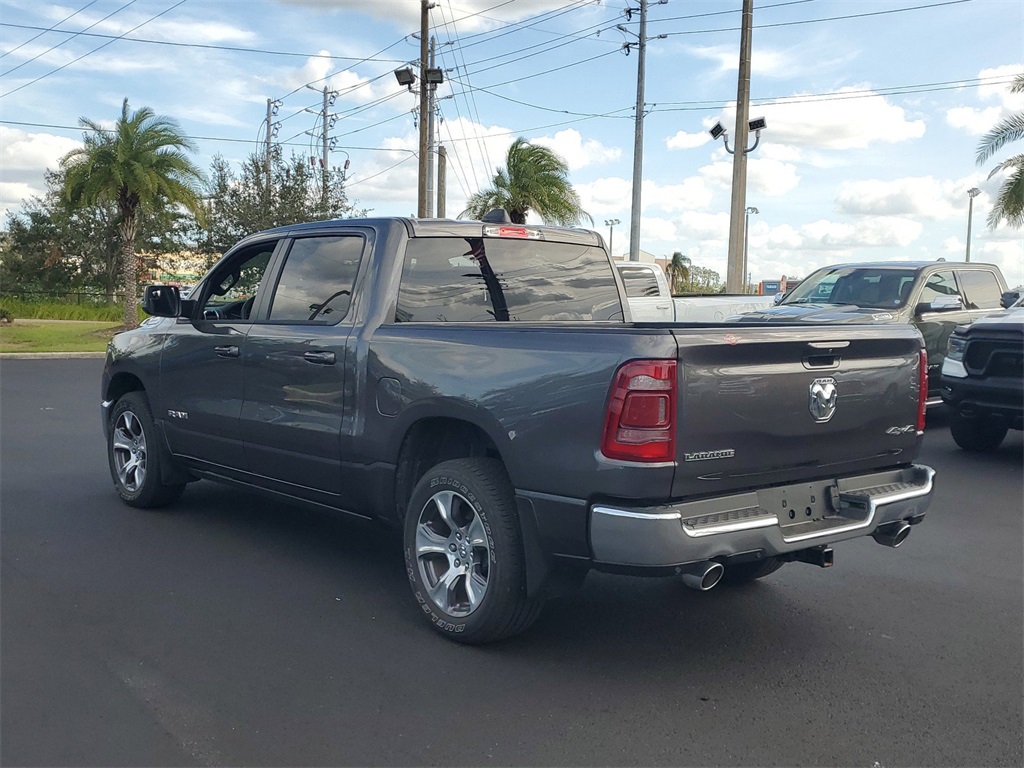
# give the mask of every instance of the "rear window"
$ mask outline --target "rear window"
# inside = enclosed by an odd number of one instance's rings
[[[516,239],[446,237],[412,239],[407,246],[395,320],[399,322],[477,322],[500,321],[536,322],[598,320],[621,320],[623,315],[611,264],[602,249],[585,245]]]

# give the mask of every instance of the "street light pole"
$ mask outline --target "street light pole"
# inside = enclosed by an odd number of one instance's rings
[[[749,284],[748,261],[748,245],[749,223],[749,216],[752,214],[759,214],[758,208],[751,206],[745,208],[744,230],[743,253],[743,259],[741,275],[746,277],[746,283],[743,287],[743,293],[746,293]]]
[[[972,188],[968,190],[969,200],[969,208],[967,234],[966,247],[966,253],[965,262],[970,262],[971,237],[973,210],[973,201],[976,196],[980,194],[980,189],[976,188]]]
[[[609,252],[611,257],[614,258],[613,240],[614,226],[621,223],[619,219],[615,218],[616,219],[609,219],[604,222],[609,228]]]

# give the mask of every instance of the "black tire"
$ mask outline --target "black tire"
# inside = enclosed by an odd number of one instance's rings
[[[176,500],[184,490],[184,484],[165,484],[163,480],[170,468],[165,466],[147,399],[142,392],[131,392],[124,395],[113,407],[107,443],[108,463],[116,491],[123,501],[130,506],[141,508],[154,508],[164,506]]]
[[[727,586],[736,586],[749,583],[767,576],[773,573],[783,566],[785,562],[775,557],[770,557],[760,560],[726,566],[720,584]]]
[[[525,630],[537,619],[544,603],[527,598],[523,547],[512,486],[502,465],[496,460],[475,458],[446,461],[430,469],[417,484],[411,496],[404,525],[404,547],[407,572],[416,601],[436,631],[450,639],[467,644],[480,644],[505,638]]]
[[[971,452],[989,452],[998,448],[1002,442],[1008,430],[1008,425],[981,416],[973,418],[966,418],[958,413],[954,413],[951,418],[950,425],[950,431],[954,440],[961,449]]]

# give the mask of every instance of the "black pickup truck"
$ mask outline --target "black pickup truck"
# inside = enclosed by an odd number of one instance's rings
[[[622,286],[598,234],[583,230],[510,225],[499,217],[483,222],[381,218],[303,224],[252,235],[227,252],[184,301],[173,286],[149,286],[143,306],[154,317],[110,342],[102,384],[102,412],[112,479],[123,501],[138,508],[170,504],[198,477],[235,483],[283,498],[384,521],[403,531],[407,571],[418,607],[440,633],[462,642],[481,643],[521,631],[536,618],[545,600],[576,588],[589,569],[649,575],[679,575],[696,590],[761,578],[791,560],[831,566],[832,543],[865,535],[895,547],[924,516],[933,492],[933,470],[914,463],[923,431],[925,358],[920,334],[911,326],[875,325],[757,326],[632,323]]]

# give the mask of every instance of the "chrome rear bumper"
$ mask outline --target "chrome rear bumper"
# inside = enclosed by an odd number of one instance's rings
[[[624,566],[665,567],[756,552],[767,557],[872,534],[878,527],[898,521],[921,522],[933,496],[935,471],[924,465],[913,465],[905,468],[865,475],[784,486],[680,504],[643,508],[595,504],[590,513],[590,540],[594,563]]]

